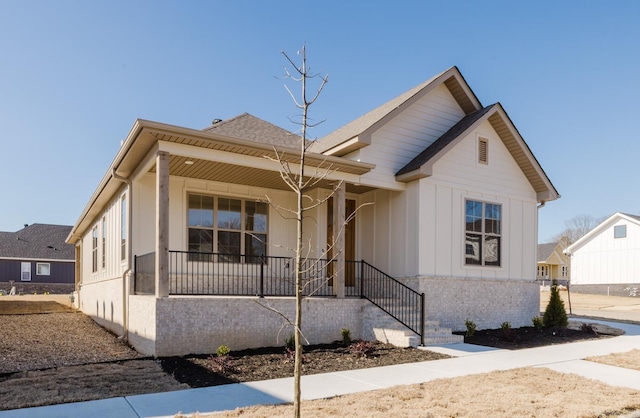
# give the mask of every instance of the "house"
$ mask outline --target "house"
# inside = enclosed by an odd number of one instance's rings
[[[608,218],[567,248],[566,253],[571,257],[571,290],[575,292],[624,296],[640,296],[640,216],[626,214],[618,212]]]
[[[507,320],[515,327],[528,324],[539,311],[539,287],[535,280],[538,207],[560,196],[501,105],[483,106],[456,67],[452,67],[311,144],[305,165],[308,174],[323,173],[305,195],[314,205],[304,223],[306,297],[303,306],[303,333],[309,344],[339,340],[341,328],[348,328],[354,338],[390,340],[393,333],[408,331],[411,344],[452,342],[451,330],[465,330],[465,318],[475,321],[479,328],[495,328]],[[282,317],[293,318],[292,252],[296,239],[296,226],[285,214],[296,205],[295,195],[284,185],[275,153],[291,168],[297,168],[300,137],[247,113],[200,130],[137,119],[66,241],[77,247],[79,308],[104,326],[127,339],[140,352],[158,356],[211,352],[222,343],[234,349],[281,345],[292,331]]]
[[[570,259],[568,255],[564,253],[566,244],[562,241],[548,243],[538,244],[537,250],[537,280],[544,285],[548,285],[551,281],[556,280],[560,283],[565,282],[569,279],[570,265]]]
[[[74,290],[75,262],[75,247],[65,242],[66,238],[71,230],[72,226],[37,224],[24,225],[24,228],[16,232],[0,232],[0,289],[9,292],[11,287],[15,286],[16,293],[70,293]]]

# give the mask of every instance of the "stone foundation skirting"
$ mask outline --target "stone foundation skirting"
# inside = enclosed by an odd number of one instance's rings
[[[465,320],[468,319],[476,323],[478,329],[497,329],[505,321],[510,322],[512,327],[531,326],[533,316],[540,316],[540,295],[539,284],[534,281],[465,278],[427,277],[414,277],[401,280],[415,290],[425,293],[426,319],[439,321],[441,326],[449,328],[455,331],[466,331]]]
[[[598,285],[596,284],[584,285],[570,284],[570,290],[571,292],[587,294],[633,297],[640,297],[640,283],[633,283],[629,284],[603,284]]]
[[[174,296],[157,299],[151,296],[132,296],[130,300],[129,341],[139,351],[147,355],[161,356],[212,353],[222,344],[234,350],[285,345],[285,340],[293,333],[293,329],[282,316],[295,320],[295,298],[217,297],[184,297]],[[341,339],[341,328],[349,328],[353,339],[362,338],[363,320],[363,303],[369,303],[361,299],[308,298],[303,301],[302,310],[303,333],[306,339],[305,344],[329,343]]]
[[[69,294],[74,291],[75,284],[71,283],[47,283],[27,282],[17,281],[12,284],[16,289],[16,295],[23,294],[42,294],[46,293],[53,294]],[[11,289],[11,283],[7,282],[0,282],[0,289],[9,293]]]

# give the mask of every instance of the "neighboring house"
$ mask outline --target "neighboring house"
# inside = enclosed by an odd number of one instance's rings
[[[544,285],[549,285],[549,281],[556,280],[563,285],[569,279],[570,265],[570,258],[564,252],[566,245],[561,241],[549,243],[538,244],[537,279]]]
[[[516,327],[528,324],[539,312],[539,287],[535,280],[538,206],[560,196],[500,104],[483,106],[455,66],[313,143],[306,158],[307,173],[321,172],[326,176],[307,191],[310,201],[318,204],[308,215],[302,234],[309,259],[304,277],[313,281],[303,305],[303,332],[309,344],[339,340],[341,327],[350,329],[353,338],[387,338],[394,330],[394,317],[419,334],[426,344],[457,340],[436,325],[463,331],[465,319],[473,320],[481,328],[496,328],[506,320]],[[292,252],[296,239],[296,223],[287,219],[286,209],[296,207],[296,197],[281,180],[280,165],[269,158],[277,153],[294,169],[298,160],[300,137],[246,113],[199,130],[137,119],[66,241],[77,246],[79,308],[104,326],[125,337],[140,352],[158,356],[211,352],[222,343],[234,349],[281,345],[292,331],[284,325],[281,313],[293,319]],[[332,255],[323,253],[334,240],[339,243]]]
[[[69,293],[74,290],[75,262],[75,247],[64,242],[73,227],[68,226],[41,224],[31,224],[16,232],[0,232],[0,290],[9,291],[13,284],[17,292],[28,293],[36,292]]]
[[[636,296],[640,296],[640,216],[631,215],[618,212],[608,218],[566,249],[566,253],[571,257],[571,291],[585,293]]]

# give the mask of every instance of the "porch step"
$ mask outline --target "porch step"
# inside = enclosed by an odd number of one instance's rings
[[[420,337],[401,324],[381,309],[374,305],[365,306],[364,313],[365,334],[363,338],[371,340],[373,339],[400,347],[417,347],[420,343]],[[452,329],[441,327],[438,321],[425,321],[425,330],[424,345],[434,345],[460,343],[464,341],[464,336],[452,334]],[[366,332],[370,329],[370,333]]]

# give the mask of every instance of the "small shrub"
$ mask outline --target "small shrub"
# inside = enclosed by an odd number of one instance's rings
[[[217,348],[216,354],[209,357],[209,363],[212,370],[217,373],[223,375],[227,375],[236,371],[235,363],[233,357],[229,355],[230,350],[227,346],[222,345]]]
[[[542,329],[544,325],[543,318],[539,316],[535,316],[532,318],[532,322],[533,326],[536,330],[540,330]]]
[[[580,328],[583,332],[592,335],[597,336],[599,335],[593,324],[582,323]]]
[[[292,334],[285,340],[285,348],[292,351],[295,351],[295,336],[296,335]]]
[[[468,319],[465,320],[466,331],[466,335],[467,337],[471,337],[475,334],[477,326],[474,322]]]
[[[345,347],[348,347],[351,343],[352,341],[350,331],[348,328],[342,328],[341,331],[342,338],[342,342]]]
[[[229,355],[230,351],[230,349],[228,346],[224,345],[220,345],[217,349],[216,351],[216,355],[219,356],[224,356]]]
[[[375,346],[374,343],[368,341],[358,340],[350,345],[349,348],[350,353],[354,355],[359,358],[365,358],[369,357],[373,354]]]
[[[557,283],[554,279],[550,288],[550,299],[543,316],[543,322],[545,327],[566,327],[568,324],[568,320],[564,304],[559,294]]]
[[[506,321],[501,324],[502,338],[507,341],[511,342],[515,342],[516,340],[516,335],[512,328],[510,322]]]

